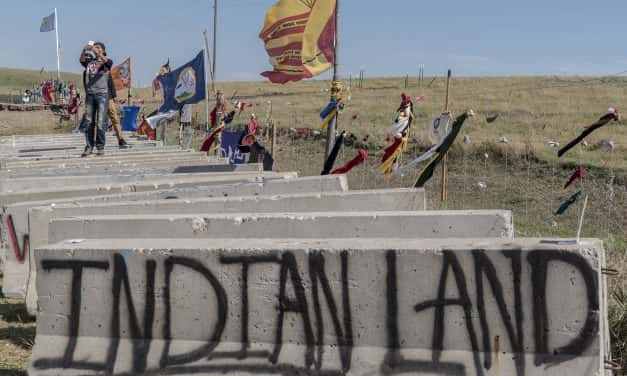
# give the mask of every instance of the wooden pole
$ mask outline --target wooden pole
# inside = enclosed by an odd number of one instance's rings
[[[588,201],[588,195],[586,195],[585,198],[579,221],[579,222],[576,241],[578,245],[580,242],[581,233],[585,214],[586,209]]]
[[[442,163],[441,189],[441,204],[444,204],[446,200],[446,194],[447,172],[447,161],[448,153],[446,153],[443,158]],[[451,80],[451,71],[449,68],[447,76],[447,84],[445,102],[444,111],[445,113],[449,111],[450,82]]]
[[[335,7],[335,21],[334,52],[333,75],[333,82],[338,81],[339,41],[339,21],[338,23],[339,15],[339,4],[340,0],[336,0]],[[330,122],[327,127],[325,155],[323,163],[327,160],[333,148],[335,142],[335,138],[338,119],[338,115],[337,112]],[[333,90],[331,90],[331,100],[334,96]]]
[[[275,158],[276,142],[276,127],[274,123],[272,121],[271,126],[271,155],[273,159]]]

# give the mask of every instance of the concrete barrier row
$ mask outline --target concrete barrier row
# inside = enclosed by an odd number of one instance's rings
[[[532,239],[515,239],[511,211],[426,211],[424,191],[416,189],[349,191],[344,176],[297,178],[294,173],[261,172],[259,164],[235,167],[203,155],[160,148],[140,140],[127,152],[111,149],[108,157],[79,159],[74,153],[78,137],[68,136],[0,139],[0,197],[5,255],[3,293],[27,300],[28,311],[38,315],[37,337],[29,369],[31,375],[231,374],[338,375],[447,374],[586,375],[603,373],[603,363],[608,354],[606,291],[601,271],[605,263],[601,242],[592,240],[569,244]]]
[[[48,236],[48,227],[38,227],[37,223],[41,224],[40,217],[29,216],[29,212],[35,208],[51,209],[61,205],[82,206],[96,205],[109,206],[115,211],[132,213],[148,210],[143,204],[148,200],[154,203],[155,210],[172,213],[167,208],[181,200],[185,203],[177,207],[188,207],[189,202],[197,208],[211,209],[212,201],[215,208],[220,208],[220,201],[230,197],[253,196],[252,204],[246,211],[269,210],[273,204],[279,204],[283,198],[278,195],[306,194],[320,197],[318,203],[323,200],[323,195],[332,192],[344,192],[348,189],[345,176],[339,175],[302,178],[295,178],[293,173],[283,173],[288,179],[260,179],[258,175],[247,180],[211,185],[202,185],[165,189],[141,192],[117,193],[110,191],[100,191],[98,196],[66,197],[58,197],[57,192],[49,192],[49,197],[45,200],[20,202],[5,206],[2,215],[1,233],[4,246],[4,258],[3,293],[9,297],[23,299],[29,296],[27,300],[29,312],[36,314],[36,296],[33,282],[36,270],[29,266],[33,256],[29,249],[44,244]],[[394,195],[368,204],[372,207],[400,209],[402,205],[424,209],[424,194],[420,190],[410,202],[400,204],[394,200]],[[244,210],[244,204],[236,202],[230,203],[226,202],[221,210],[231,206],[231,211]],[[344,200],[344,205],[350,203],[354,204],[355,210],[359,210],[358,199]],[[303,210],[307,211],[307,201],[292,204]],[[208,200],[206,204],[200,202],[196,205],[196,200]],[[355,195],[370,200],[372,196]],[[286,205],[290,205],[296,198],[291,201],[286,199]],[[231,173],[228,178],[235,178]],[[135,201],[140,205],[132,205]],[[310,210],[317,208],[313,205]],[[267,200],[260,199],[267,196]]]

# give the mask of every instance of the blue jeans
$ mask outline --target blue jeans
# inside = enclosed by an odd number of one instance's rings
[[[108,93],[102,94],[86,94],[85,120],[87,127],[85,133],[86,143],[87,147],[92,148],[103,149],[105,146],[105,136],[106,122],[108,114]],[[98,120],[96,125],[96,115]]]

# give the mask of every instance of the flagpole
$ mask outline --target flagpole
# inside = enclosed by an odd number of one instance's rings
[[[333,82],[338,81],[339,39],[339,4],[340,0],[336,0],[335,7],[335,20],[334,51],[333,74]],[[336,113],[328,125],[327,130],[325,153],[324,162],[328,159],[334,146],[338,119],[338,113]],[[331,100],[334,100],[335,94],[331,89]],[[334,86],[332,83],[332,88]]]
[[[216,127],[220,126],[222,115],[222,93],[218,92],[216,88],[216,83],[217,77],[216,73],[217,59],[217,36],[218,4],[218,0],[214,0],[213,30],[213,44],[212,48],[213,50],[212,73],[212,93],[216,93]],[[217,136],[216,140],[217,146],[215,150],[216,155],[220,156],[221,150],[220,146],[222,137],[220,132]]]
[[[447,171],[448,157],[448,153],[445,153],[442,162],[441,190],[440,195],[441,203],[442,207],[445,203],[447,195],[446,196],[447,187],[446,189],[447,179]],[[447,74],[447,78],[445,104],[444,112],[447,113],[449,112],[449,101],[450,91],[451,73],[451,69],[449,69]]]
[[[60,80],[60,56],[59,37],[58,28],[59,28],[57,12],[57,8],[55,6],[54,10],[55,20],[55,29],[56,43],[57,63],[57,75],[59,82]]]
[[[205,84],[206,96],[205,100],[206,104],[206,127],[205,125],[207,136],[209,135],[209,126],[210,100],[210,96],[208,92],[208,87],[207,83],[208,79],[208,69],[212,69],[210,63],[208,62],[209,58],[209,49],[207,32],[206,28],[203,33],[204,37],[206,57],[203,62],[205,66]]]
[[[216,72],[217,54],[217,27],[218,5],[218,0],[214,0],[214,6],[213,29],[213,51],[212,74],[212,86],[211,90],[214,94],[216,90],[215,87]]]

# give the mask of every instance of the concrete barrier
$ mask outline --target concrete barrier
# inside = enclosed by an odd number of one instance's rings
[[[77,168],[91,168],[117,166],[139,165],[139,166],[155,164],[168,164],[177,163],[181,164],[187,162],[203,162],[207,164],[217,161],[212,157],[193,155],[189,155],[182,155],[170,158],[167,155],[162,158],[150,155],[146,157],[136,158],[126,158],[122,157],[106,159],[101,159],[96,157],[90,158],[74,159],[49,161],[35,162],[25,165],[12,168],[8,168],[4,171],[19,172],[27,172],[35,170],[60,169]]]
[[[147,173],[192,173],[209,172],[219,169],[231,171],[242,171],[259,170],[259,164],[245,165],[226,165],[220,161],[216,162],[199,159],[197,160],[150,162],[121,162],[95,166],[87,165],[81,167],[60,165],[56,167],[41,169],[20,170],[14,171],[10,169],[0,173],[0,179],[13,179],[35,177],[43,177],[71,175],[81,175],[83,176],[108,174],[113,175]],[[220,165],[225,167],[214,167]],[[188,168],[186,172],[183,168]],[[196,169],[191,171],[189,169]]]
[[[2,168],[6,168],[4,166],[18,165],[21,163],[26,163],[40,161],[50,161],[66,159],[77,159],[82,158],[79,154],[62,151],[57,153],[43,153],[30,155],[10,155],[2,157]],[[167,154],[200,153],[190,150],[182,150],[177,146],[163,146],[165,147],[153,148],[145,148],[137,149],[133,148],[119,149],[111,149],[108,153],[103,156],[99,156],[100,159],[127,156],[131,157],[139,155],[156,155]]]
[[[226,160],[213,157],[209,157],[200,153],[178,153],[146,154],[142,153],[131,156],[127,155],[117,154],[108,156],[98,157],[96,156],[84,158],[73,158],[46,160],[30,161],[8,164],[6,169],[16,171],[25,171],[33,169],[41,170],[46,168],[71,167],[75,166],[79,167],[117,164],[122,163],[138,163],[176,161],[184,161],[189,160],[194,161],[202,160],[208,162],[215,162],[228,163]]]
[[[30,249],[29,210],[35,207],[60,205],[64,204],[85,205],[116,203],[124,201],[190,199],[231,197],[257,195],[279,195],[305,193],[311,193],[344,192],[349,190],[345,175],[328,175],[300,178],[278,179],[253,179],[235,184],[227,184],[208,186],[199,186],[142,192],[124,193],[101,192],[101,196],[92,196],[61,198],[39,201],[20,202],[3,207],[2,218],[2,225],[6,227],[1,231],[3,243],[8,246],[2,250],[2,257],[6,266],[4,270],[2,291],[4,295],[13,298],[24,299],[28,288],[29,272],[34,271],[30,267],[30,259],[32,255]]]
[[[10,146],[6,146],[0,149],[0,155],[4,156],[38,154],[52,152],[58,152],[65,151],[69,152],[73,151],[80,155],[84,148],[84,140],[81,142],[59,142],[32,144],[32,143],[21,145],[18,144],[14,147]],[[129,140],[129,144],[131,148],[149,148],[162,147],[163,145],[161,141],[135,141]],[[110,143],[105,146],[105,151],[119,149],[117,143],[115,144]]]
[[[579,245],[546,244],[534,239],[501,240],[493,239],[400,240],[387,237],[383,239],[278,240],[254,239],[219,240],[142,239],[88,240],[78,244],[61,244],[37,250],[39,306],[37,335],[29,369],[29,375],[164,374],[241,375],[245,374],[320,375],[382,375],[405,374],[453,375],[602,375],[605,356],[604,303],[600,290],[602,242],[584,239]]]
[[[149,180],[168,180],[183,179],[192,177],[213,176],[225,175],[228,171],[220,171],[221,167],[215,167],[225,165],[208,165],[217,169],[216,172],[192,173],[176,173],[166,174],[144,173],[140,172],[132,174],[108,175],[87,175],[89,176],[60,175],[48,177],[33,177],[9,179],[0,179],[0,192],[17,192],[45,187],[70,187],[83,185],[120,184],[144,181]],[[248,175],[256,170],[248,171],[241,171],[235,170],[227,175],[230,176],[237,176],[243,174]],[[260,167],[256,165],[252,167]]]
[[[186,156],[207,157],[206,153],[194,152],[186,151],[178,149],[168,149],[157,148],[150,150],[144,150],[122,149],[97,157],[88,157],[87,160],[97,160],[99,161],[112,160],[116,161],[122,159],[146,159],[150,158],[154,159],[165,160],[170,156],[177,157]],[[37,164],[42,165],[74,160],[79,160],[84,161],[86,159],[75,155],[64,155],[47,155],[22,157],[6,158],[2,159],[2,169],[15,169],[19,167]],[[225,158],[210,157],[216,160],[220,160],[227,162]]]
[[[271,213],[346,212],[395,211],[424,211],[426,207],[426,197],[423,189],[385,189],[381,190],[291,194],[283,195],[257,196],[221,197],[214,198],[129,201],[96,204],[79,202],[51,206],[35,207],[29,210],[28,223],[31,247],[35,248],[48,244],[49,225],[53,219],[95,215],[148,215],[181,214]]]
[[[17,192],[8,192],[0,193],[0,205],[4,206],[13,203],[25,201],[45,200],[54,198],[77,197],[103,194],[105,192],[115,193],[118,192],[136,192],[189,186],[212,185],[241,182],[249,179],[256,178],[277,179],[282,178],[295,177],[294,173],[261,172],[256,171],[251,172],[231,173],[224,173],[192,174],[187,177],[183,177],[175,179],[161,179],[147,180],[125,184],[97,184],[80,186],[58,187],[51,187],[38,189],[24,190]],[[224,165],[214,165],[218,168]]]
[[[425,195],[423,189],[392,189],[384,190],[337,192],[263,196],[250,196],[176,200],[146,201],[136,201],[91,205],[79,203],[41,207],[30,209],[28,223],[30,247],[35,248],[48,244],[49,224],[55,218],[90,215],[151,214],[173,214],[196,213],[217,214],[246,212],[251,213],[329,211],[383,211],[387,210],[406,211],[425,210]],[[29,312],[36,313],[36,295],[33,281],[36,277],[36,268],[30,271],[26,301]],[[15,264],[12,257],[7,264],[10,270],[27,272],[27,270]],[[31,261],[35,265],[31,254]]]
[[[466,210],[462,211],[365,212],[326,212],[280,213],[178,214],[136,215],[85,215],[63,218],[54,218],[49,225],[48,241],[54,243],[68,239],[89,239],[132,238],[140,235],[149,238],[201,238],[206,239],[221,238],[384,238],[461,238],[488,237],[513,239],[513,224],[511,212],[503,210]]]

